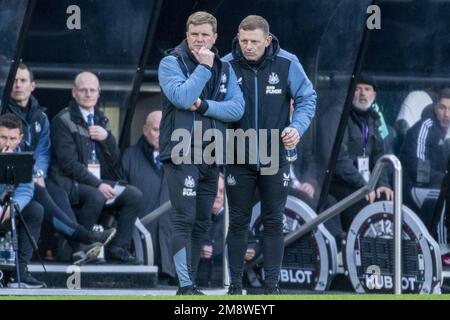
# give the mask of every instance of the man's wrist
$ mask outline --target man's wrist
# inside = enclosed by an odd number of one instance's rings
[[[201,100],[199,107],[196,109],[196,113],[197,112],[201,114],[204,114],[208,109],[209,108],[208,104],[205,100]]]
[[[206,68],[210,71],[211,71],[212,67],[206,64],[202,63],[200,65],[205,67]]]
[[[37,169],[34,175],[34,178],[38,179],[39,178],[44,178],[44,171],[42,169],[38,169],[38,171]]]

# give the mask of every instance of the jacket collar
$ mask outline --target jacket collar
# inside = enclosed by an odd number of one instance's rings
[[[79,108],[79,106],[73,98],[72,98],[70,102],[68,107],[69,109],[71,119],[76,123],[87,127],[88,126]],[[104,115],[99,109],[99,105],[97,102],[97,104],[94,108],[94,120],[95,124],[102,125],[100,126],[105,127],[108,121],[108,120]]]
[[[262,64],[269,60],[274,60],[281,48],[280,49],[279,41],[275,35],[271,34],[270,35],[272,36],[272,40],[271,44],[267,47],[264,55],[262,59],[265,59],[260,63]],[[250,68],[251,67],[243,55],[237,37],[235,37],[232,42],[232,54],[234,59],[242,63]]]
[[[28,121],[33,119],[35,114],[39,112],[45,113],[46,112],[46,108],[42,107],[37,100],[32,94],[28,103],[27,108],[29,108],[27,119],[22,119]],[[21,118],[22,118],[22,107],[17,104],[13,99],[10,99],[8,105],[9,110]]]
[[[145,136],[143,134],[138,141],[137,145],[150,164],[157,172],[161,170],[161,169],[156,166],[154,158],[154,147],[149,144]]]

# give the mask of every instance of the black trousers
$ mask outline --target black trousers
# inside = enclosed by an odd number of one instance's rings
[[[125,189],[122,193],[108,208],[118,209],[120,212],[116,218],[117,220],[117,231],[116,235],[112,241],[110,246],[120,246],[125,248],[129,248],[131,244],[132,232],[135,222],[138,216],[142,198],[142,191],[131,185],[127,185]],[[105,205],[106,199],[102,193],[97,188],[83,184],[79,184],[79,197],[78,202],[81,206],[80,212],[78,218],[79,223],[84,226],[87,230],[92,230],[93,226],[99,221],[99,218]],[[115,183],[111,181],[102,181],[113,186]]]
[[[252,213],[253,199],[256,189],[259,190],[261,202],[261,215],[263,226],[263,237],[262,241],[264,260],[265,282],[267,287],[277,285],[284,251],[283,234],[283,215],[289,189],[289,164],[284,164],[275,175],[264,175],[248,166],[232,165],[227,165],[225,178],[227,195],[229,203],[229,212],[230,220],[227,241],[227,247],[229,260],[231,283],[237,285],[242,283],[244,259],[248,241],[247,236]]]
[[[363,199],[359,201],[341,213],[341,217],[342,227],[346,233],[350,228],[351,224],[358,213],[366,206],[370,204],[364,197]],[[343,199],[353,193],[358,189],[354,188],[342,183],[333,183],[330,189],[330,193],[339,201]],[[375,200],[380,202],[380,199]]]
[[[215,165],[208,165],[204,164],[194,165],[185,164],[179,165],[175,165],[170,162],[165,162],[164,167],[167,179],[170,199],[173,207],[172,226],[172,248],[175,266],[181,286],[192,284],[193,280],[196,276],[197,269],[200,258],[200,251],[201,247],[208,238],[208,234],[211,223],[211,216],[212,208],[217,192],[217,186],[219,171]]]
[[[67,238],[86,243],[89,243],[89,231],[77,222],[76,216],[71,207],[67,193],[56,186],[51,180],[46,180],[46,188],[36,184],[33,199],[40,204],[41,204],[44,210],[44,219],[48,222],[60,233]]]
[[[32,200],[29,204],[22,209],[21,214],[25,222],[30,230],[31,236],[35,239],[36,243],[38,242],[42,223],[44,215],[44,210],[42,206],[37,202]],[[19,263],[27,265],[30,261],[32,257],[33,253],[33,247],[27,234],[25,228],[22,223],[18,222],[17,225],[19,248]],[[16,221],[19,222],[19,217],[17,217]]]

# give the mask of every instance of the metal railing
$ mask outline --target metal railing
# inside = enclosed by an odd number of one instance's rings
[[[365,197],[365,195],[374,190],[384,167],[387,163],[391,163],[394,169],[394,248],[395,252],[394,279],[394,294],[401,294],[401,248],[402,208],[402,167],[398,158],[393,155],[384,155],[377,161],[371,176],[366,186],[359,189],[347,197],[321,213],[315,218],[305,223],[297,230],[285,236],[284,241],[285,247],[314,230],[321,224],[339,214]],[[171,201],[167,201],[158,208],[149,213],[141,219],[142,224],[147,225],[172,209]],[[263,255],[259,255],[257,258],[246,265],[247,268],[253,267],[263,261]],[[226,218],[228,214],[225,214],[224,225],[224,236],[226,236],[228,222]],[[226,271],[227,263],[226,250],[224,250],[224,265]],[[224,283],[228,284],[228,275],[225,271],[224,278]]]
[[[140,220],[143,225],[147,225],[159,218],[160,216],[169,212],[172,208],[171,202],[169,200],[161,205],[161,206],[147,214],[142,218]]]
[[[377,161],[371,176],[366,186],[359,189],[347,197],[321,213],[315,218],[305,223],[297,230],[285,236],[284,241],[285,247],[314,230],[318,226],[344,211],[365,197],[365,195],[375,190],[376,185],[380,177],[382,170],[387,163],[391,163],[394,169],[394,249],[395,253],[394,280],[394,294],[401,294],[401,244],[402,212],[402,167],[398,158],[393,155],[384,155]],[[260,255],[254,260],[246,265],[247,268],[253,267],[263,261],[263,255]]]

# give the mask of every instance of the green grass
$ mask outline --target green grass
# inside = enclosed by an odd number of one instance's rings
[[[364,295],[360,294],[330,295],[324,294],[322,295],[268,295],[270,296],[260,295],[230,296],[145,296],[1,296],[0,300],[173,300],[177,301],[188,300],[236,300],[240,301],[249,300],[450,300],[450,294],[432,295],[413,295],[409,294],[401,295],[370,295],[368,294]]]

